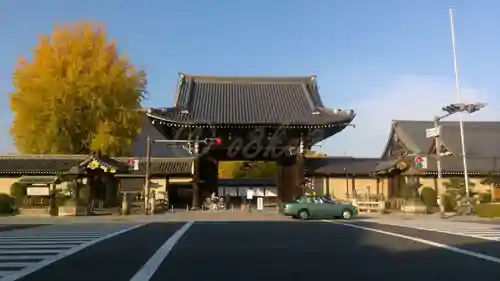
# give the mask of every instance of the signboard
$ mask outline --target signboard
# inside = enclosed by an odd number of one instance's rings
[[[263,211],[263,199],[262,197],[258,197],[257,200],[257,210],[259,211]]]
[[[127,164],[129,168],[130,169],[136,171],[140,170],[139,169],[139,160],[133,159],[127,159]]]
[[[420,156],[416,156],[414,159],[415,167],[417,169],[427,169],[427,157]]]
[[[264,189],[262,188],[253,188],[254,192],[254,196],[260,197],[258,196],[264,196]]]
[[[265,189],[265,196],[268,197],[277,197],[277,188],[269,187]]]
[[[47,186],[43,187],[28,187],[27,190],[27,195],[30,196],[48,196],[50,191],[49,187],[45,187]]]
[[[441,133],[441,126],[436,127],[427,129],[426,130],[426,137],[429,138],[433,138],[439,136]]]

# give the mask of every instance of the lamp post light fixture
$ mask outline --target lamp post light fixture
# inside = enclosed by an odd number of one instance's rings
[[[347,168],[342,169],[344,170],[345,175],[346,191],[346,196],[348,199],[349,195],[349,176]]]
[[[455,103],[442,107],[442,110],[447,113],[441,116],[436,116],[434,120],[434,128],[427,130],[433,130],[426,133],[428,138],[432,137],[435,138],[435,143],[436,155],[437,159],[436,162],[438,177],[438,186],[439,194],[443,192],[441,183],[442,179],[442,172],[441,163],[440,159],[442,155],[441,150],[441,130],[440,121],[445,118],[457,113],[461,113],[465,112],[471,114],[476,112],[483,108],[488,104],[484,103],[472,103],[468,104],[464,103]],[[459,122],[460,124],[460,133],[462,149],[462,153],[464,172],[464,176],[466,191],[466,198],[468,199],[470,194],[469,190],[468,175],[466,155],[465,142],[463,124],[462,117]]]

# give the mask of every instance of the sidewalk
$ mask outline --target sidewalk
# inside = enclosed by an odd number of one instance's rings
[[[0,225],[17,224],[64,224],[87,223],[136,223],[159,222],[190,221],[282,221],[291,220],[291,218],[278,214],[275,210],[267,209],[261,212],[255,211],[250,212],[237,210],[231,211],[222,211],[218,212],[197,210],[197,211],[174,210],[174,212],[168,211],[164,213],[151,215],[135,214],[125,216],[119,215],[87,216],[72,217],[32,217],[10,216],[0,217]]]

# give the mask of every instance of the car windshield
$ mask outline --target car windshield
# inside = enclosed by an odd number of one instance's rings
[[[331,203],[335,203],[336,201],[329,197],[322,196],[320,197],[324,202]]]

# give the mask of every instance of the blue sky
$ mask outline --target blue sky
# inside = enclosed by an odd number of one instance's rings
[[[356,110],[356,129],[349,128],[325,142],[321,150],[335,155],[377,156],[381,153],[389,131],[391,119],[429,119],[438,112],[441,105],[455,101],[448,6],[453,5],[463,100],[489,102],[488,108],[472,116],[467,116],[464,120],[499,120],[500,82],[498,68],[500,64],[500,16],[500,1],[494,0],[349,0],[252,0],[153,0],[147,1],[113,0],[104,1],[32,0],[2,0],[0,4],[0,113],[0,153],[15,152],[8,131],[12,117],[8,105],[11,74],[17,56],[27,56],[36,43],[38,34],[51,32],[53,22],[61,23],[78,20],[98,20],[107,26],[110,37],[114,38],[134,63],[148,71],[150,97],[146,106],[168,106],[172,104],[177,72],[225,75],[318,75],[322,97],[326,105],[333,108],[352,108]]]

